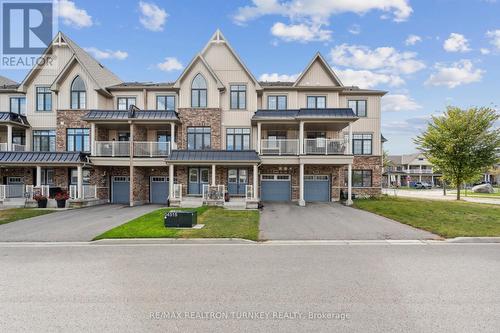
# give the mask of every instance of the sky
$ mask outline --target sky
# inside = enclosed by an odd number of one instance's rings
[[[467,107],[484,106],[497,109],[500,104],[500,0],[279,0],[180,0],[57,0],[59,11],[58,28],[80,45],[125,81],[174,81],[189,62],[203,47],[215,30],[219,28],[248,67],[259,80],[294,80],[319,50],[345,84],[388,91],[382,100],[382,133],[388,140],[384,147],[390,154],[403,154],[415,152],[413,138],[424,129],[432,115],[439,115],[449,106]],[[2,70],[0,74],[20,82],[26,74],[25,70]]]

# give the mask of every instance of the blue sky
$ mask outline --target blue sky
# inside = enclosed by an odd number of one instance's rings
[[[470,0],[466,1],[436,0],[373,0],[369,1],[339,0],[257,0],[239,1],[109,0],[59,0],[60,9],[59,28],[79,44],[98,57],[101,62],[126,81],[174,81],[182,69],[204,45],[215,29],[220,28],[255,76],[261,78],[291,80],[302,71],[315,52],[320,51],[345,83],[390,91],[383,101],[382,131],[388,140],[386,147],[390,154],[412,153],[415,149],[411,140],[425,125],[430,116],[442,112],[447,105],[497,107],[500,103],[499,85],[500,67],[500,0]],[[18,81],[22,80],[27,71],[11,70],[0,73]]]

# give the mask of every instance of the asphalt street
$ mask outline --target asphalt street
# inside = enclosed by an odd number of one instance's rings
[[[500,322],[500,244],[388,244],[372,242],[336,243],[271,242],[255,244],[108,244],[40,244],[0,243],[0,332],[28,331],[37,332],[59,331],[78,332],[104,331],[121,332],[185,332],[189,331],[234,332],[238,331],[261,332],[279,331],[284,332],[498,332]]]

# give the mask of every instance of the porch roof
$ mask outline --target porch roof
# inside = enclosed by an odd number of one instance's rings
[[[0,123],[13,123],[18,124],[22,126],[29,127],[30,125],[28,121],[26,116],[11,112],[0,112]]]
[[[0,152],[0,164],[28,165],[45,164],[65,165],[72,164],[72,165],[81,164],[87,162],[87,154],[79,152]]]
[[[167,162],[176,162],[180,163],[187,162],[196,162],[231,163],[240,163],[242,162],[257,163],[261,161],[256,151],[252,150],[233,151],[217,150],[173,150],[167,158]]]
[[[357,120],[358,118],[351,108],[330,108],[320,109],[300,108],[302,109],[278,110],[257,110],[251,120],[271,120],[275,119],[292,120],[317,119],[348,119]]]
[[[83,117],[84,120],[93,121],[115,121],[126,120],[124,121],[133,120],[142,120],[146,121],[151,120],[163,120],[178,121],[179,119],[175,111],[153,110],[137,110],[133,111],[125,110],[92,110]]]

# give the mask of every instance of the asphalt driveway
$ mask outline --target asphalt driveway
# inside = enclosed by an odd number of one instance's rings
[[[86,208],[67,210],[0,225],[0,242],[30,241],[37,242],[80,241],[90,241],[96,236],[110,229],[126,222],[161,207],[157,205],[147,205],[132,207],[120,205],[101,205]]]
[[[367,212],[335,203],[308,203],[305,208],[291,203],[264,203],[260,221],[260,238],[266,240],[373,240],[394,239],[401,240],[436,239],[440,237],[429,232],[414,228],[386,218]]]

